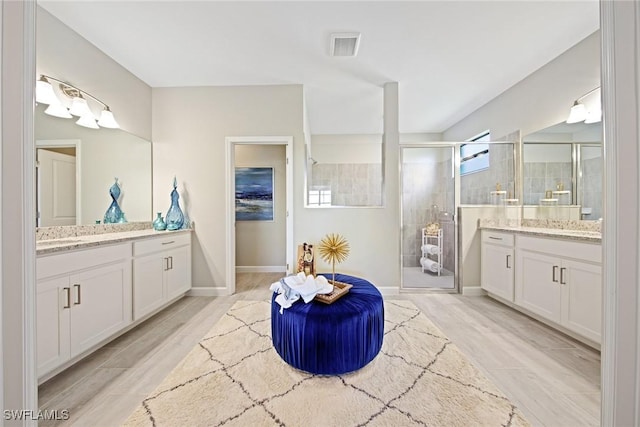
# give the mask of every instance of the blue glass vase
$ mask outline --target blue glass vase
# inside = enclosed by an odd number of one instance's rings
[[[167,230],[166,229],[167,225],[161,215],[161,212],[157,212],[157,216],[155,220],[153,222],[153,226],[154,230],[159,231]]]
[[[118,199],[120,196],[121,191],[118,182],[118,178],[115,178],[115,183],[111,186],[109,191],[112,201],[104,216],[103,223],[107,224],[111,223],[112,224],[116,223],[121,222],[124,218],[123,214],[118,204]],[[126,220],[123,221],[126,222]]]
[[[174,176],[173,189],[171,193],[171,205],[165,217],[166,227],[167,230],[177,230],[182,228],[184,224],[184,215],[179,205],[179,195],[177,191],[177,181]]]

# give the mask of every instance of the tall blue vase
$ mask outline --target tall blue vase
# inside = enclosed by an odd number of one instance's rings
[[[166,215],[165,220],[167,230],[176,230],[181,229],[184,225],[184,215],[179,205],[179,195],[177,191],[177,180],[174,176],[173,189],[171,193],[171,205]]]
[[[120,196],[121,191],[118,182],[118,178],[115,178],[115,182],[110,188],[109,192],[112,199],[112,202],[109,207],[105,213],[103,223],[107,224],[112,223],[116,223],[121,222],[124,218],[123,214],[118,204],[118,199]]]

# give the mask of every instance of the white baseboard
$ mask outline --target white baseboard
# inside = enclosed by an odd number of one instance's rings
[[[229,290],[225,287],[193,287],[185,294],[188,296],[226,296],[230,295]]]
[[[392,296],[399,295],[400,293],[399,288],[393,287],[379,287],[377,288],[383,296]]]
[[[270,273],[272,272],[277,273],[281,272],[282,273],[286,273],[286,266],[236,266],[236,273],[249,273],[266,272]]]
[[[484,296],[488,293],[479,286],[464,286],[462,289],[462,295],[467,296]]]

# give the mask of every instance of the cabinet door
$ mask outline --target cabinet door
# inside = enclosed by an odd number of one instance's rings
[[[515,302],[525,308],[548,319],[559,323],[561,319],[561,304],[562,288],[560,282],[560,262],[557,258],[525,250],[516,250],[516,286]]]
[[[70,359],[69,328],[70,298],[69,276],[60,278],[38,281],[37,286],[36,306],[37,356],[37,373],[40,377]]]
[[[513,255],[514,252],[512,248],[485,243],[483,242],[481,256],[482,263],[481,270],[481,287],[487,291],[510,301],[514,300],[514,279],[513,266],[514,262]]]
[[[133,291],[133,315],[135,321],[161,306],[165,301],[164,282],[164,271],[166,267],[165,257],[162,253],[158,253],[136,258],[133,263],[134,288]]]
[[[185,246],[173,249],[166,254],[169,261],[169,269],[165,272],[167,283],[167,300],[170,300],[188,291],[191,287],[191,260],[190,246]]]
[[[569,329],[599,343],[601,339],[602,305],[602,285],[601,266],[570,260],[562,260],[560,280],[563,286],[563,315],[562,324]]]
[[[71,356],[73,357],[112,335],[128,325],[131,321],[131,292],[131,261],[124,261],[119,263],[92,269],[71,276],[71,318],[70,322],[71,340]]]

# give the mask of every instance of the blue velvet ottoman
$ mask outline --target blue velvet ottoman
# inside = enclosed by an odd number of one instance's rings
[[[353,285],[349,292],[330,305],[315,301],[305,304],[301,299],[280,314],[280,305],[275,302],[275,291],[272,297],[271,320],[272,341],[277,353],[291,366],[311,373],[331,375],[347,373],[361,368],[374,359],[382,346],[384,331],[384,310],[382,296],[375,286],[363,279],[336,273],[335,280]],[[329,279],[333,278],[331,274],[322,274]]]

